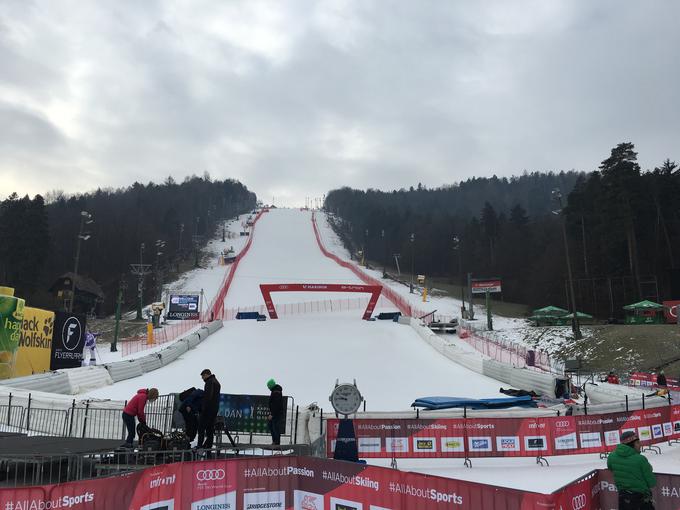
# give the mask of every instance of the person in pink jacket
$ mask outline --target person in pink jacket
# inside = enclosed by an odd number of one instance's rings
[[[155,401],[159,395],[158,389],[154,388],[147,389],[143,388],[138,390],[135,396],[128,402],[123,411],[122,418],[128,433],[124,447],[132,448],[135,435],[136,422],[135,419],[136,417],[140,423],[146,423],[146,418],[144,410],[147,401]]]

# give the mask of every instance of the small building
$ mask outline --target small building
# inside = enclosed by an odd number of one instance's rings
[[[100,286],[93,279],[80,275],[75,275],[71,272],[67,272],[59,277],[52,285],[49,290],[63,306],[67,310],[71,300],[71,294],[74,280],[75,282],[75,299],[73,307],[74,312],[98,316],[101,306],[104,301],[105,296]]]

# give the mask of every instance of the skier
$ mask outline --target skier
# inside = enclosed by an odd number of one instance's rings
[[[132,448],[135,435],[135,430],[136,426],[135,417],[139,420],[140,423],[146,424],[146,418],[144,410],[147,401],[155,401],[159,395],[158,389],[154,388],[148,389],[144,388],[138,390],[135,396],[128,402],[123,411],[122,418],[128,432],[125,444],[123,446],[127,448]]]
[[[86,333],[85,340],[85,348],[89,350],[89,357],[88,364],[91,366],[96,366],[96,339],[101,333],[93,333],[88,329]],[[85,358],[83,354],[82,366],[86,366]]]
[[[221,386],[213,373],[209,369],[205,369],[201,372],[201,376],[204,382],[204,393],[202,403],[202,408],[199,420],[197,448],[211,449],[213,445],[213,440],[215,425],[215,421],[219,410],[220,394]]]
[[[270,391],[269,406],[270,413],[268,417],[268,423],[272,438],[272,445],[280,445],[280,440],[281,432],[280,425],[281,419],[285,417],[285,411],[283,403],[282,387],[273,379],[269,379],[266,384]]]
[[[620,384],[619,378],[618,377],[615,373],[613,369],[609,372],[606,381],[607,382],[611,384]]]
[[[621,442],[607,458],[607,468],[612,471],[619,496],[619,510],[654,510],[651,490],[656,484],[656,479],[649,462],[640,452],[641,447],[639,438],[634,431],[626,431],[621,436]]]

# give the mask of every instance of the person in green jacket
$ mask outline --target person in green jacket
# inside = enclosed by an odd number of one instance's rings
[[[619,496],[619,510],[654,510],[651,490],[656,484],[656,480],[649,462],[640,452],[641,447],[640,440],[636,433],[631,431],[625,431],[621,437],[621,442],[607,458],[607,468],[612,471]]]

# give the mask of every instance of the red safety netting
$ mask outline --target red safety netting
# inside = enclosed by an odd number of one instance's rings
[[[161,328],[153,329],[153,341],[149,344],[147,334],[130,337],[121,340],[119,343],[123,357],[139,352],[150,349],[159,345],[165,344],[173,341],[200,327],[201,321],[186,320],[171,324],[166,324]]]

